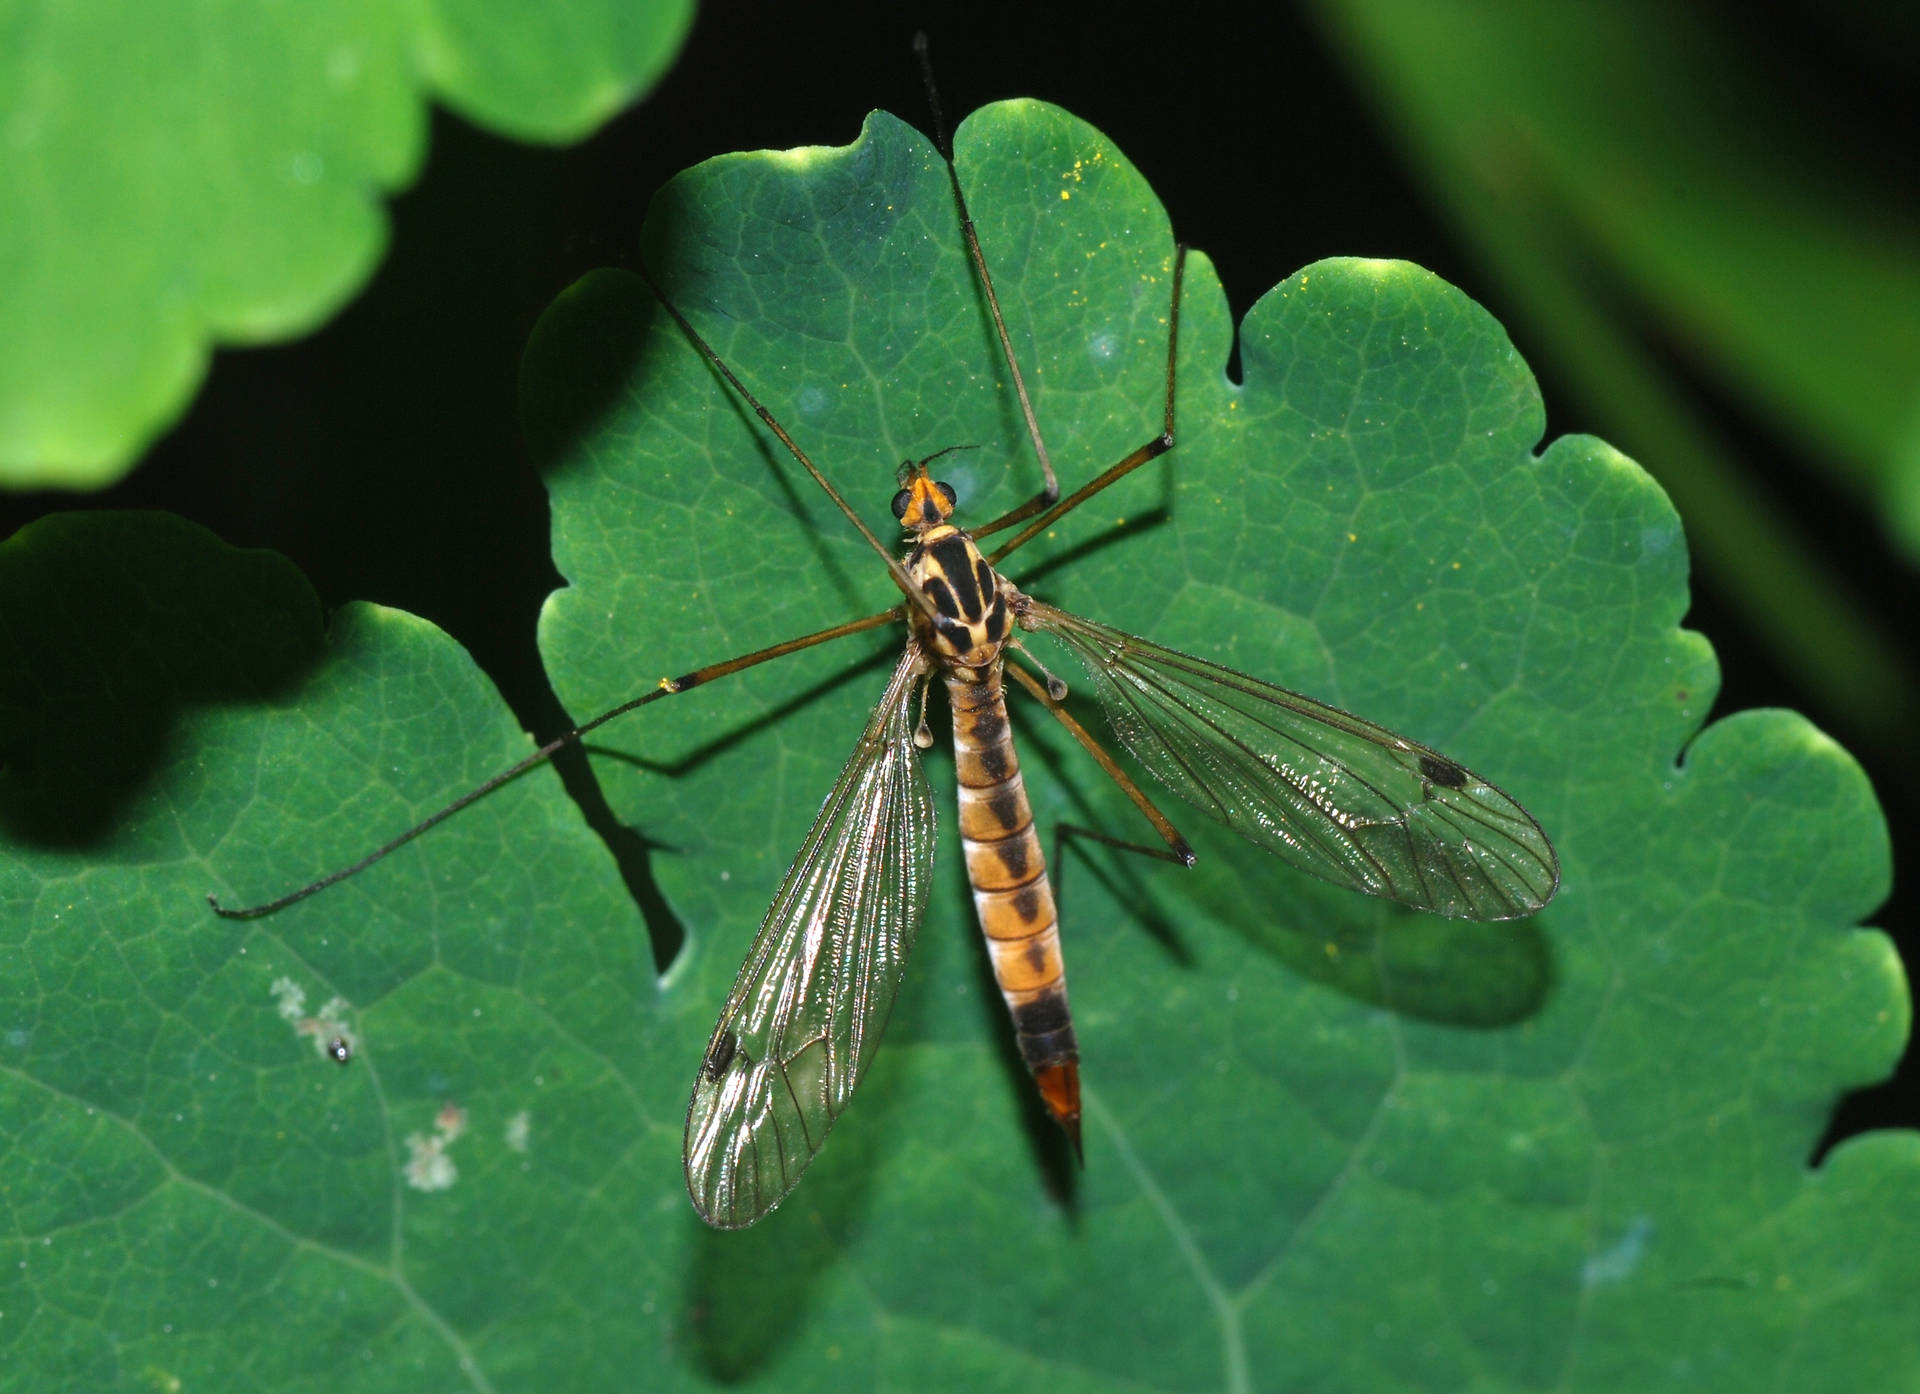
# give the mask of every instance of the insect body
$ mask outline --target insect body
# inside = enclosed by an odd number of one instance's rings
[[[923,464],[907,466],[894,510],[915,537],[902,565],[921,602],[900,607],[912,630],[883,698],[784,880],[719,1019],[690,1100],[685,1153],[688,1189],[701,1215],[722,1228],[752,1223],[790,1192],[850,1098],[882,1030],[925,907],[936,820],[917,756],[932,738],[910,718],[920,689],[938,675],[952,708],[962,843],[977,913],[1024,1058],[1050,1113],[1080,1147],[1079,1055],[1069,1015],[1055,903],[1009,729],[1003,675],[1016,672],[1122,782],[1173,849],[1169,859],[1191,864],[1186,842],[1059,706],[1060,684],[1037,684],[1007,662],[1017,628],[1058,639],[1081,663],[1112,727],[1141,763],[1203,812],[1299,867],[1340,884],[1446,915],[1492,921],[1533,913],[1557,889],[1558,865],[1548,839],[1517,801],[1444,755],[1299,694],[1068,614],[1027,595],[993,569],[970,535],[952,524],[953,490],[930,479]]]
[[[1003,690],[1004,662],[1020,592],[995,573],[970,536],[949,521],[955,502],[951,487],[930,479],[923,462],[906,472],[893,512],[916,538],[902,565],[928,605],[906,608],[913,630],[887,695],[773,907],[718,1025],[690,1105],[686,1154],[689,1189],[703,1216],[724,1226],[755,1219],[790,1189],[857,1081],[866,1043],[877,1037],[920,915],[932,850],[934,818],[917,757],[932,736],[905,723],[913,693],[937,674],[947,687],[952,712],[961,833],[976,908],[1022,1052],[1050,1112],[1079,1147],[1078,1053],[1068,1010],[1055,904],[1014,749]],[[847,1001],[821,1003],[826,1027],[819,1035],[780,1028],[776,1013],[761,1014],[763,1002],[804,1004],[823,986],[846,993]],[[810,857],[824,859],[847,879],[820,897],[788,900],[789,889],[814,886]],[[829,840],[822,825],[838,822],[849,780],[877,796]],[[823,967],[828,979],[796,982],[792,994],[771,988],[794,960]],[[812,917],[800,938],[789,940],[783,918],[796,912]],[[858,778],[863,757],[887,777]],[[761,1040],[743,1052],[742,1022]],[[834,957],[870,971],[844,975]],[[777,936],[778,954],[761,952]]]
[[[919,756],[931,742],[923,717],[927,688],[938,679],[952,708],[961,838],[977,914],[1022,1053],[1050,1113],[1080,1146],[1079,1054],[1067,1001],[1055,900],[1010,733],[1004,682],[1009,673],[1116,779],[1166,844],[1168,860],[1192,864],[1185,838],[1063,706],[1066,685],[1021,667],[1027,635],[1060,645],[1085,672],[1079,687],[1142,767],[1196,809],[1293,865],[1337,884],[1443,915],[1490,921],[1528,915],[1552,899],[1560,872],[1550,841],[1517,801],[1449,757],[1324,703],[1049,606],[998,573],[1006,557],[1079,504],[1174,447],[1174,373],[1185,250],[1172,254],[1163,430],[1066,498],[1061,498],[943,133],[937,134],[964,238],[1046,484],[1035,499],[968,532],[954,524],[955,491],[929,474],[930,458],[904,466],[893,508],[909,541],[904,557],[883,545],[799,445],[658,288],[664,311],[880,556],[903,600],[892,608],[690,672],[581,725],[355,865],[267,905],[220,913],[246,917],[268,913],[365,867],[522,770],[623,712],[833,638],[904,622],[908,634],[878,703],[794,858],[750,947],[696,1070],[683,1140],[687,1187],[700,1216],[723,1229],[753,1224],[789,1194],[848,1104],[879,1043],[929,900],[937,817]],[[976,540],[1017,526],[1011,538],[985,553]]]
[[[896,500],[897,512],[920,536],[906,559],[909,574],[933,600],[933,612],[912,611],[916,639],[940,670],[951,702],[961,836],[973,897],[998,984],[1007,1001],[1024,1061],[1033,1073],[1049,1111],[1080,1147],[1080,1114],[1077,1047],[1068,1010],[1055,903],[1011,736],[1003,687],[1004,655],[1020,593],[996,574],[968,535],[947,521],[954,504],[949,492],[928,479],[923,466]]]

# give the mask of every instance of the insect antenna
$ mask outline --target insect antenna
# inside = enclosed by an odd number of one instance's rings
[[[923,469],[934,461],[947,455],[960,452],[976,450],[979,446],[972,444],[958,444],[948,446],[936,451],[914,463]]]

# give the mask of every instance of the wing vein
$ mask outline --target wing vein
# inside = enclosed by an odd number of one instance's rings
[[[713,1074],[704,1063],[690,1097],[685,1137],[686,1180],[697,1211],[711,1223],[726,1229],[748,1225],[779,1203],[809,1165],[864,1074],[890,1013],[925,907],[934,847],[935,812],[913,738],[912,699],[927,668],[917,644],[910,642],[773,900],[717,1022],[705,1060],[727,1062]],[[730,1035],[734,1049],[718,1049]]]
[[[1511,796],[1439,753],[1314,699],[1023,598],[1021,626],[1061,641],[1087,671],[1091,694],[1124,746],[1158,779],[1209,816],[1293,865],[1329,881],[1444,915],[1493,921],[1532,913],[1551,899],[1560,875],[1553,848],[1535,821]]]

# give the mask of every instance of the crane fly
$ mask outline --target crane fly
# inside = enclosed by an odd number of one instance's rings
[[[867,1073],[927,907],[938,817],[919,755],[934,743],[925,718],[926,692],[938,681],[950,701],[963,857],[993,971],[1044,1107],[1080,1151],[1079,1053],[1069,1008],[1055,899],[1011,734],[1004,683],[1009,675],[1085,748],[1153,826],[1165,848],[1136,848],[1189,867],[1195,858],[1183,835],[1066,708],[1067,686],[1024,652],[1023,634],[1054,639],[1079,663],[1091,699],[1138,765],[1196,809],[1292,865],[1338,885],[1445,916],[1488,921],[1531,915],[1553,898],[1560,874],[1551,842],[1518,801],[1451,758],[1338,708],[1053,607],[1022,590],[998,569],[1005,558],[1080,504],[1175,446],[1175,371],[1186,248],[1173,247],[1162,431],[1062,499],[971,217],[929,75],[934,124],[964,242],[1045,484],[1031,500],[971,531],[956,524],[957,493],[929,467],[956,446],[901,465],[891,509],[903,532],[904,555],[885,547],[802,448],[644,271],[649,287],[682,333],[878,553],[904,600],[892,608],[672,678],[565,734],[359,862],[267,905],[218,912],[248,918],[268,913],[355,873],[603,723],[634,708],[831,639],[903,622],[908,634],[878,703],[794,858],[750,947],[695,1073],[683,1139],[686,1185],[698,1214],[717,1228],[743,1228],[767,1214],[791,1192]],[[985,553],[979,540],[1018,526],[1011,538]]]

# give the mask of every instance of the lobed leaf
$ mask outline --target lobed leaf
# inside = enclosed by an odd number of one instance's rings
[[[721,1384],[1383,1389],[1888,1388],[1916,1382],[1913,1135],[1872,1135],[1804,1164],[1837,1095],[1889,1068],[1909,1025],[1902,974],[1882,935],[1854,927],[1886,891],[1885,827],[1857,766],[1791,713],[1747,713],[1700,731],[1718,676],[1706,642],[1684,630],[1686,549],[1666,498],[1631,461],[1586,437],[1547,443],[1533,379],[1497,325],[1453,288],[1397,262],[1324,261],[1279,285],[1240,326],[1244,381],[1224,376],[1231,325],[1203,258],[1194,258],[1182,323],[1179,446],[1009,559],[1008,573],[1050,602],[1337,703],[1455,756],[1520,798],[1555,839],[1565,883],[1546,913],[1515,925],[1442,922],[1322,885],[1195,819],[1193,873],[1073,845],[1056,864],[1086,1085],[1088,1169],[1075,1172],[1029,1097],[950,852],[875,1068],[793,1198],[747,1234],[708,1233],[685,1202],[678,1157],[683,1103],[736,963],[884,678],[885,631],[754,668],[596,732],[596,771],[690,937],[658,981],[632,903],[546,775],[529,776],[352,883],[254,925],[213,920],[199,894],[265,895],[340,862],[526,748],[508,717],[447,642],[405,616],[354,606],[321,639],[310,597],[283,566],[152,519],[46,523],[0,548],[0,812],[0,1176],[0,1348],[36,1385],[544,1389]],[[571,584],[548,604],[542,635],[557,687],[581,715],[705,663],[890,603],[886,574],[631,277],[603,272],[558,301],[528,348],[522,405],[555,498],[555,554]],[[898,459],[947,447],[964,517],[989,518],[1037,482],[931,147],[880,115],[852,147],[710,161],[662,191],[649,224],[647,262],[737,372],[878,526]],[[957,135],[961,169],[1047,440],[1069,487],[1157,431],[1172,237],[1153,195],[1098,132],[1038,103],[981,111]],[[1024,704],[1014,717],[1038,817],[1144,836],[1097,770]],[[357,1058],[339,1070],[274,993],[346,998]],[[952,767],[938,749],[927,764],[944,806]]]

